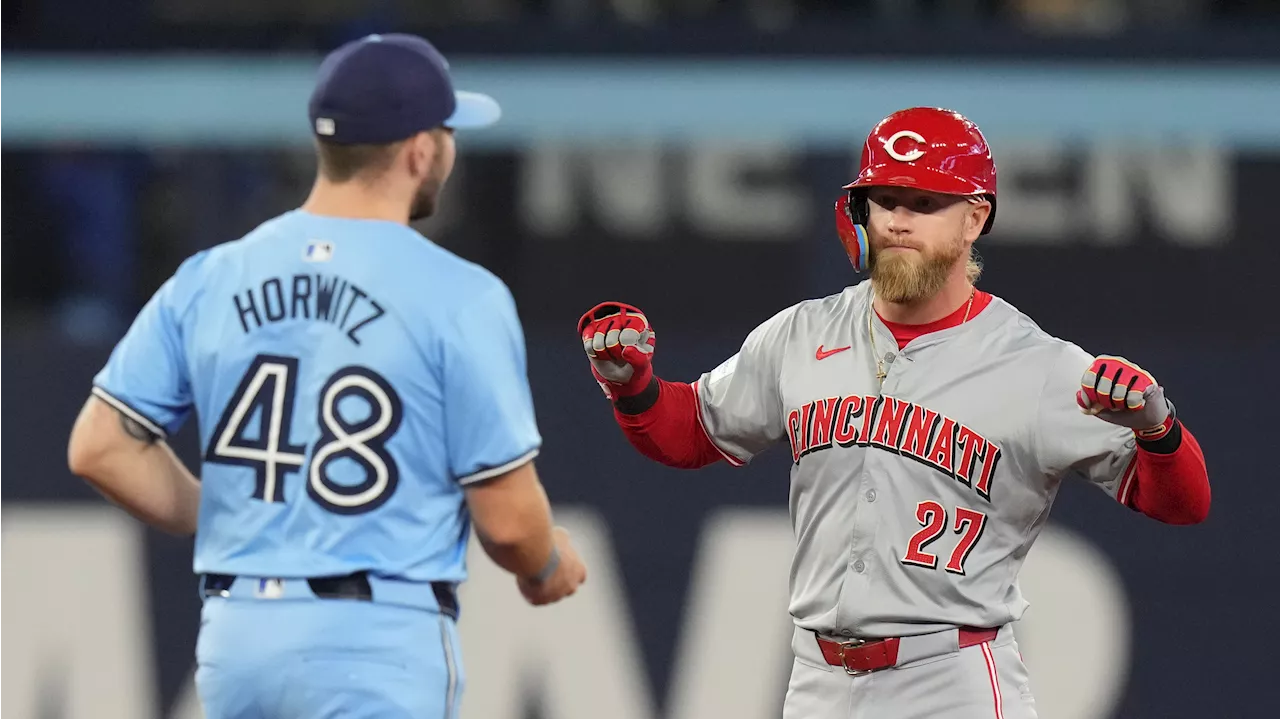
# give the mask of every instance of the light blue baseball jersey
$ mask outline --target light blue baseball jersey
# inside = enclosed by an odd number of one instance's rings
[[[390,222],[322,217],[297,209],[265,223],[244,238],[194,255],[151,297],[94,381],[94,394],[162,436],[175,433],[195,408],[203,451],[201,504],[195,546],[194,571],[263,577],[309,577],[345,574],[360,570],[416,581],[463,581],[470,522],[462,494],[464,485],[502,474],[534,458],[541,445],[528,384],[523,334],[511,292],[496,276],[434,244],[406,226]]]

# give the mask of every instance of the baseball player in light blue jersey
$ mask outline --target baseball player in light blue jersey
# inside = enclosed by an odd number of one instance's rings
[[[455,160],[454,129],[481,127],[498,120],[499,106],[487,96],[453,91],[445,59],[421,37],[373,35],[341,47],[325,59],[309,106],[320,170],[307,203],[265,223],[242,239],[195,254],[154,294],[99,374],[69,440],[70,469],[134,515],[173,534],[195,534],[194,566],[204,604],[198,647],[197,685],[208,718],[454,717],[464,682],[455,627],[458,610],[455,587],[466,578],[465,555],[472,524],[488,556],[514,575],[527,601],[543,605],[573,594],[586,571],[563,529],[553,528],[549,505],[532,463],[541,445],[526,374],[523,334],[511,293],[499,278],[422,238],[407,222],[430,215]],[[164,442],[195,410],[204,456],[198,482]]]

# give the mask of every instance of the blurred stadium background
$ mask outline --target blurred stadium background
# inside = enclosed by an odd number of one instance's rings
[[[560,514],[584,540],[593,579],[573,602],[535,613],[480,559],[463,596],[468,719],[776,717],[789,669],[786,564],[790,548],[784,451],[745,469],[684,473],[648,464],[623,441],[580,356],[573,326],[581,311],[606,298],[644,306],[662,335],[660,372],[687,381],[731,354],[751,327],[795,300],[833,293],[854,279],[830,227],[830,206],[855,167],[861,139],[877,119],[901,107],[938,104],[964,112],[986,130],[1000,167],[1000,222],[979,244],[988,268],[980,284],[1092,352],[1124,353],[1161,378],[1208,454],[1215,504],[1205,525],[1172,529],[1124,510],[1086,486],[1067,486],[1023,576],[1033,606],[1019,628],[1042,717],[1057,719],[1275,716],[1277,616],[1275,401],[1280,396],[1276,211],[1280,180],[1280,4],[1272,0],[120,0],[31,0],[3,5],[3,453],[4,717],[199,717],[191,686],[198,608],[188,543],[140,529],[65,471],[65,438],[95,372],[137,308],[188,253],[238,236],[305,197],[313,168],[304,108],[318,56],[347,39],[373,31],[415,30],[449,54],[459,86],[495,94],[507,113],[499,128],[459,136],[462,159],[439,216],[420,227],[435,241],[496,271],[515,291],[528,337],[531,379],[546,445],[539,466]],[[190,424],[176,442],[189,462],[197,458]]]

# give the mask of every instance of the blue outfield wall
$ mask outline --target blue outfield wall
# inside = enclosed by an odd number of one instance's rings
[[[468,57],[454,63],[457,86],[494,94],[504,106],[504,119],[496,128],[474,134],[474,144],[507,147],[539,139],[649,137],[681,141],[798,139],[814,145],[845,146],[893,109],[923,104],[955,107],[974,118],[993,140],[1121,138],[1178,140],[1184,138],[1249,149],[1280,147],[1280,66],[1273,64],[1183,65],[1046,62],[813,60],[535,60]],[[7,53],[3,59],[3,143],[7,148],[69,141],[190,145],[295,144],[309,141],[304,112],[318,56],[158,56],[112,59],[66,56],[30,56]]]

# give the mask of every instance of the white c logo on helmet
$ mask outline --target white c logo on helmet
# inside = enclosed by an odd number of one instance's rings
[[[919,134],[913,131],[907,130],[902,130],[894,134],[882,142],[888,155],[901,162],[910,162],[920,158],[926,153],[918,147],[905,153],[901,153],[895,149],[895,145],[898,140],[904,137],[912,139],[923,145],[927,144],[924,138]]]

